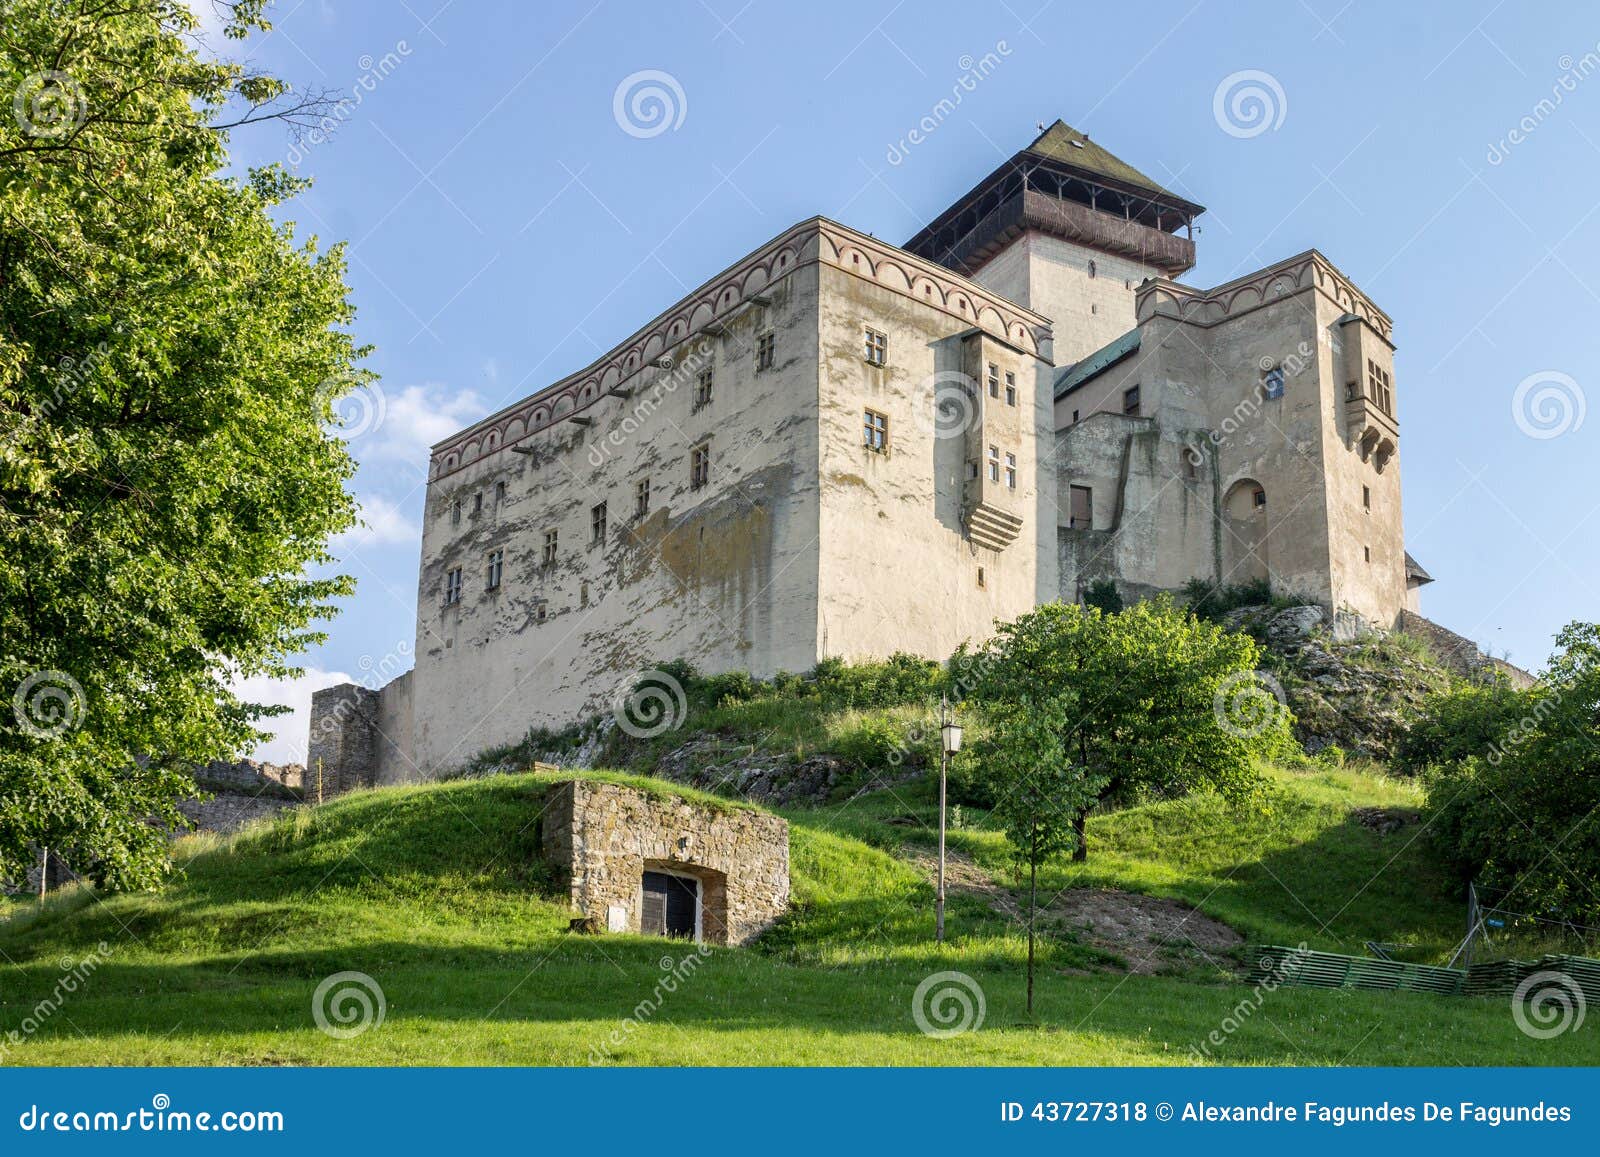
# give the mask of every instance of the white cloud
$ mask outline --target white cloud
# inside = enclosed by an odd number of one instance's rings
[[[409,518],[398,503],[379,495],[358,497],[359,514],[363,524],[346,531],[335,537],[331,545],[336,553],[373,546],[415,543],[419,541],[421,532],[419,524]]]
[[[245,702],[286,705],[292,708],[291,712],[258,721],[260,729],[271,733],[272,738],[256,748],[250,757],[267,762],[304,764],[310,725],[310,705],[313,692],[342,683],[356,682],[350,674],[308,668],[298,680],[281,680],[261,676],[234,680],[230,689]]]
[[[383,416],[370,433],[352,440],[351,450],[363,461],[398,460],[425,470],[431,446],[483,417],[488,411],[487,403],[475,391],[467,390],[451,394],[437,384],[412,385],[395,392],[383,389],[381,383],[374,388],[383,393]]]

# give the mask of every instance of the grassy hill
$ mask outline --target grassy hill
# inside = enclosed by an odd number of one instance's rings
[[[19,904],[0,928],[0,1041],[7,1064],[582,1064],[591,1062],[682,1064],[1183,1064],[1211,1031],[1239,1023],[1208,1056],[1226,1064],[1600,1064],[1600,1037],[1588,1030],[1541,1042],[1519,1033],[1504,1001],[1281,988],[1256,1003],[1250,988],[1230,978],[1230,956],[1174,943],[1169,958],[1136,960],[1060,916],[1047,920],[1035,1023],[1024,1020],[1024,941],[1004,912],[1010,896],[1003,843],[970,811],[950,841],[965,882],[950,900],[951,942],[941,951],[931,943],[933,891],[924,867],[932,841],[933,789],[922,781],[820,808],[790,811],[794,911],[754,949],[695,951],[692,945],[639,937],[574,935],[538,855],[538,815],[552,776],[525,774],[361,793],[279,818],[226,841],[192,837],[180,843],[184,874],[161,895],[59,894],[41,909]],[[1074,884],[1181,900],[1253,938],[1357,951],[1367,938],[1406,944],[1412,959],[1439,959],[1454,939],[1463,914],[1417,841],[1412,788],[1367,772],[1277,772],[1269,807],[1238,815],[1209,798],[1131,808],[1092,820],[1090,862],[1053,868],[1047,898]],[[388,1003],[383,1024],[351,1040],[334,1039],[314,1027],[311,1003],[320,980],[349,969],[375,977]],[[918,983],[944,969],[971,975],[987,1001],[983,1029],[941,1041],[918,1031],[911,1009]],[[63,975],[104,945],[92,974],[40,1017]],[[619,775],[649,790],[713,797]],[[675,970],[682,979],[663,996],[662,980]],[[32,1017],[36,1030],[5,1038]]]

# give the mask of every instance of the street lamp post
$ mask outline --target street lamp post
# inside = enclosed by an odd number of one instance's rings
[[[951,714],[947,698],[942,698],[940,712],[941,755],[939,791],[939,816],[938,871],[936,901],[936,942],[943,944],[944,935],[946,856],[946,813],[948,768],[951,756],[960,750],[962,737],[962,727]]]

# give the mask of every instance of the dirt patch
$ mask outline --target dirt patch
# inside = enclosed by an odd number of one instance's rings
[[[1079,929],[1086,941],[1124,957],[1130,972],[1148,974],[1202,964],[1225,966],[1225,959],[1245,938],[1233,929],[1180,902],[1110,889],[1070,888],[1052,902],[1047,911],[1069,927]]]
[[[961,894],[974,896],[984,901],[995,911],[1012,921],[1021,922],[1025,917],[1008,888],[998,883],[986,872],[963,853],[947,851],[946,862],[946,895]],[[909,859],[931,881],[937,881],[937,853],[915,848],[906,852]]]
[[[1415,811],[1403,811],[1386,809],[1378,807],[1364,807],[1353,810],[1352,816],[1359,824],[1377,832],[1381,835],[1389,835],[1408,825],[1419,822],[1421,816]]]

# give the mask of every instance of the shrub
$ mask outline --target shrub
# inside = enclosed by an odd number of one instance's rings
[[[1487,757],[1498,740],[1505,735],[1518,718],[1532,709],[1531,695],[1502,684],[1478,685],[1460,684],[1426,699],[1416,719],[1408,725],[1395,747],[1392,763],[1397,771],[1418,775],[1428,767],[1454,765],[1474,756]]]
[[[1190,612],[1198,618],[1213,621],[1219,620],[1230,611],[1247,606],[1270,605],[1274,601],[1270,585],[1266,579],[1256,578],[1241,584],[1219,584],[1196,576],[1184,584],[1182,591]]]
[[[1090,584],[1085,591],[1083,597],[1084,605],[1097,608],[1106,613],[1117,613],[1124,609],[1124,601],[1114,581],[1109,579],[1100,579]]]

